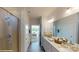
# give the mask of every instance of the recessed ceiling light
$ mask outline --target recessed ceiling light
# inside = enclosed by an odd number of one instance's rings
[[[48,23],[50,23],[54,22],[55,19],[53,18],[49,20],[48,19]]]

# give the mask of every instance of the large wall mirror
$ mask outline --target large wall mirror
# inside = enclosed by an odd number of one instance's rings
[[[58,20],[54,22],[54,34],[53,32],[54,36],[61,37],[65,37],[66,38],[73,43],[79,43],[79,35],[78,37],[79,31],[79,24],[78,26],[79,22],[79,16],[78,18],[79,14],[78,13],[71,15],[64,18]]]

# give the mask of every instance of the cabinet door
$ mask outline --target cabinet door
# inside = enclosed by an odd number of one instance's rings
[[[51,52],[52,47],[50,43],[46,40],[46,45],[45,43],[46,47],[46,51],[48,52]]]
[[[46,39],[43,39],[43,46],[46,52],[50,52],[51,47],[49,43]]]
[[[52,52],[59,52],[56,48],[52,46],[51,51]]]
[[[58,52],[58,51],[54,46],[53,48],[53,44],[52,46],[46,39],[43,39],[43,46],[46,52]]]

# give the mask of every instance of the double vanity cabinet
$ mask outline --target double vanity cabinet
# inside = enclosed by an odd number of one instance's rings
[[[42,37],[41,44],[42,47],[44,48],[45,52],[58,52],[58,50],[53,46],[52,45],[46,37]]]
[[[64,44],[59,44],[54,42],[53,39],[45,36],[43,36],[41,42],[41,46],[44,48],[45,52],[79,52],[79,47],[77,47],[73,44],[68,43]]]

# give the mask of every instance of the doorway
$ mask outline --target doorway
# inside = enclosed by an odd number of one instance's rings
[[[31,42],[39,42],[40,36],[40,26],[38,25],[32,25],[31,28]]]
[[[28,49],[28,52],[43,52],[43,51],[40,46],[40,25],[32,25],[31,28],[31,43]]]

